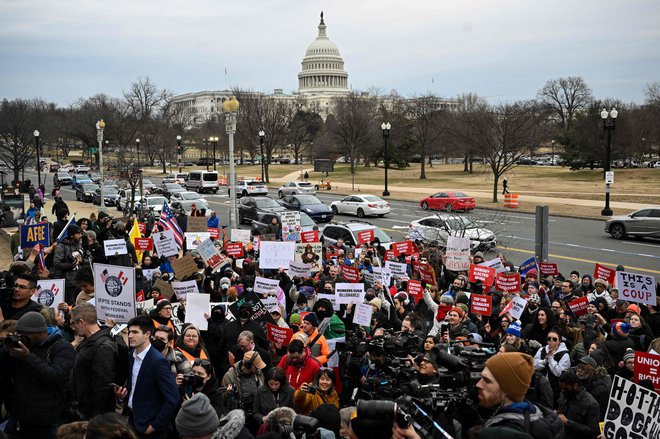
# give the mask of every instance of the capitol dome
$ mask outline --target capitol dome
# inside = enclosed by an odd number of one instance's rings
[[[299,84],[299,93],[308,95],[321,94],[333,94],[342,95],[349,93],[348,82],[348,75],[344,69],[344,63],[342,58],[336,45],[329,40],[326,33],[326,27],[323,17],[323,13],[321,13],[321,20],[318,26],[318,36],[308,47],[302,62],[302,71],[298,74]]]

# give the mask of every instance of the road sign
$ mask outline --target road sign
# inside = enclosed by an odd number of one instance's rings
[[[605,172],[605,183],[608,184],[613,184],[614,180],[614,172],[612,171],[609,171]]]

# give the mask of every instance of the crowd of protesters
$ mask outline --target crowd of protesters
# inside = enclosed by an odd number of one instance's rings
[[[468,280],[468,273],[447,270],[444,253],[437,243],[414,242],[409,253],[399,253],[394,260],[407,264],[406,276],[393,276],[387,285],[380,276],[370,276],[388,255],[378,239],[351,249],[340,240],[333,246],[324,246],[310,277],[290,277],[286,269],[260,269],[258,248],[249,243],[241,260],[228,256],[222,239],[214,241],[225,261],[220,269],[211,270],[195,249],[164,258],[150,251],[138,256],[128,232],[137,220],[147,222],[146,236],[159,224],[151,217],[114,219],[104,212],[69,223],[69,210],[60,198],[52,228],[53,242],[65,229],[67,238],[46,250],[45,265],[39,263],[39,250],[25,251],[3,276],[0,322],[0,404],[4,406],[0,437],[33,438],[226,438],[281,437],[282,426],[291,425],[296,414],[314,417],[323,438],[419,437],[415,430],[357,416],[352,398],[332,362],[330,341],[358,331],[373,339],[388,331],[420,334],[419,355],[410,362],[422,383],[437,383],[442,365],[437,354],[443,346],[461,339],[473,345],[494,343],[500,351],[488,360],[477,384],[480,417],[471,426],[452,420],[453,433],[464,437],[493,437],[509,433],[517,437],[596,438],[605,413],[614,374],[632,380],[636,352],[660,352],[660,314],[657,306],[628,303],[609,282],[573,271],[565,275],[543,276],[534,268],[524,274],[520,290],[506,293]],[[210,295],[211,302],[234,302],[253,290],[256,276],[277,279],[283,301],[269,309],[274,322],[294,332],[287,346],[278,346],[268,339],[264,326],[252,318],[252,308],[242,305],[233,316],[220,304],[209,310],[206,331],[185,323],[185,301],[166,296],[156,281],[195,280],[200,293]],[[116,321],[98,321],[92,263],[135,267],[137,300],[154,299],[155,308],[130,320],[122,332],[113,331]],[[373,313],[369,326],[354,325],[355,304],[337,307],[318,294],[333,294],[345,267],[357,268]],[[55,309],[43,307],[33,300],[39,279],[65,279],[65,301]],[[171,262],[185,253],[192,255],[199,270],[187,278],[177,280]],[[493,298],[491,316],[471,313],[470,294],[486,294]],[[104,240],[126,239],[128,252],[120,256],[104,255]],[[433,275],[423,283],[423,296],[417,299],[408,293],[408,281],[420,279],[420,267]],[[526,298],[528,304],[518,319],[503,311],[514,297]],[[567,304],[579,297],[588,297],[587,313],[576,318]],[[509,273],[517,269],[501,252],[498,256]],[[473,264],[487,262],[479,251],[470,257]],[[321,335],[318,330],[322,320],[330,321]],[[49,220],[36,212],[35,222]],[[375,367],[363,370],[365,381]]]

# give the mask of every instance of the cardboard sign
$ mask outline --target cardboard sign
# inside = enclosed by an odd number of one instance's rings
[[[604,421],[603,430],[604,437],[608,439],[629,439],[657,437],[660,426],[660,397],[654,392],[619,376],[615,375],[611,386],[608,406]]]
[[[414,297],[418,301],[423,299],[423,293],[424,289],[422,285],[421,281],[410,279],[407,283],[407,292],[409,296]]]
[[[616,270],[606,267],[600,264],[596,263],[594,268],[593,279],[602,279],[607,281],[611,286],[615,282]]]
[[[454,271],[468,271],[470,264],[470,238],[464,237],[449,236],[447,240],[446,253],[446,260],[445,264],[448,269]]]
[[[106,257],[126,254],[128,253],[126,241],[123,239],[115,239],[111,240],[104,240],[104,248]]]
[[[173,290],[177,297],[180,301],[187,300],[188,295],[199,294],[199,290],[195,280],[191,280],[187,281],[181,282],[174,281],[171,285]]]
[[[32,248],[41,243],[44,247],[50,246],[50,231],[48,223],[35,223],[37,224],[23,225],[20,228],[20,244],[23,249]]]
[[[407,264],[390,261],[385,261],[385,268],[389,270],[392,274],[392,275],[397,277],[402,278],[407,276]]]
[[[656,392],[660,393],[660,355],[638,351],[635,354],[635,359],[634,370],[635,382],[639,382],[641,380],[652,380],[654,388]]]
[[[532,269],[536,269],[538,274],[538,266],[535,257],[532,257],[522,263],[519,267],[519,271],[521,275],[525,275],[528,271]]]
[[[210,233],[210,237],[213,239],[219,239],[220,237],[220,228],[210,228],[209,226],[208,231]]]
[[[156,233],[152,235],[153,240],[156,251],[159,256],[165,256],[165,257],[179,254],[179,250],[178,246],[174,237],[174,233],[170,230],[165,230],[162,232]]]
[[[312,230],[310,231],[304,231],[300,233],[302,243],[306,243],[319,242],[319,238],[318,231],[316,230]]]
[[[619,290],[619,299],[656,306],[656,282],[654,276],[622,271],[616,271],[616,285]]]
[[[495,284],[496,289],[503,292],[514,293],[519,292],[521,288],[521,279],[519,273],[508,274],[502,273],[498,273],[496,277]]]
[[[557,263],[541,262],[538,263],[539,269],[540,271],[543,276],[557,276],[559,273]]]
[[[513,305],[510,311],[509,311],[511,315],[515,320],[519,320],[527,304],[527,300],[523,298],[519,297],[514,297],[511,302]]]
[[[380,281],[384,286],[390,286],[391,284],[392,273],[386,268],[376,266],[372,266],[373,273],[376,279],[376,281]]]
[[[55,309],[57,308],[59,304],[64,302],[65,279],[48,279],[44,280],[38,280],[36,293],[32,296],[32,300],[43,306]]]
[[[569,308],[575,317],[578,317],[587,313],[587,308],[589,301],[587,297],[582,297],[572,301],[568,303]]]
[[[126,323],[132,318],[136,316],[135,297],[135,272],[134,268],[94,263],[93,265],[95,296],[95,304],[99,320],[104,320],[110,317],[119,323]]]
[[[193,257],[188,254],[180,258],[171,261],[171,265],[174,271],[176,278],[180,280],[184,279],[189,276],[197,272],[198,268],[195,261]]]
[[[374,232],[375,231],[373,229],[358,231],[357,234],[358,245],[364,243],[371,243],[374,239]]]
[[[468,281],[472,283],[476,282],[477,280],[481,281],[482,285],[484,286],[484,290],[493,285],[495,279],[496,273],[494,268],[478,265],[470,264],[469,270]]]
[[[244,256],[244,250],[243,243],[241,242],[233,242],[229,243],[227,243],[224,247],[228,255],[236,258],[240,258]]]
[[[497,273],[502,273],[506,272],[506,267],[505,267],[501,258],[498,257],[491,260],[489,260],[477,265],[479,265],[492,268],[495,269],[496,274]]]
[[[260,241],[259,266],[262,269],[276,269],[283,268],[288,269],[290,260],[295,260],[296,246],[296,242]]]
[[[249,306],[252,311],[251,320],[255,321],[262,324],[269,323],[276,325],[276,323],[272,317],[268,309],[254,292],[249,292],[240,296],[237,301],[236,301],[231,304],[229,309],[234,316],[239,316],[239,308],[244,305]]]
[[[492,313],[492,297],[487,295],[477,294],[472,294],[470,300],[471,298],[471,313],[478,314],[486,316],[490,316]]]
[[[341,271],[342,277],[345,281],[353,283],[356,283],[360,281],[359,269],[355,267],[345,266],[347,265],[341,265]]]
[[[150,281],[154,278],[153,277],[154,272],[159,271],[158,269],[144,269],[143,267],[142,272],[143,274],[146,279]]]
[[[189,216],[187,219],[187,225],[186,232],[208,232],[207,220],[206,217],[195,217]]]
[[[293,335],[293,330],[290,328],[283,328],[273,324],[267,322],[267,340],[274,342],[277,349],[288,346],[290,340]]]
[[[322,268],[321,262],[322,250],[322,244],[318,242],[314,243],[296,244],[294,261],[310,264],[312,272],[319,272]]]
[[[231,234],[230,234],[232,242],[241,242],[245,244],[247,244],[251,242],[251,233],[249,229],[231,229]]]
[[[373,308],[370,304],[358,303],[355,308],[353,319],[353,323],[358,325],[370,327],[371,325],[371,319],[373,312]]]
[[[253,291],[260,294],[272,294],[270,293],[276,294],[279,287],[280,281],[276,279],[272,279],[256,276],[255,279]]]
[[[153,248],[153,240],[150,238],[134,238],[134,243],[133,243],[136,251],[151,251]]]
[[[391,248],[394,252],[395,256],[399,256],[401,254],[411,255],[414,252],[413,247],[413,243],[410,241],[402,241],[400,242],[394,242],[391,246]]]
[[[318,295],[317,294],[318,300],[325,299],[329,301],[332,305],[334,310],[338,310],[339,308],[339,304],[338,304],[336,299],[337,299],[335,294],[328,294],[320,293]]]
[[[213,270],[224,264],[224,260],[217,247],[213,243],[209,238],[197,246],[197,250],[200,255],[207,265]]]
[[[171,284],[168,282],[161,279],[156,279],[158,280],[154,281],[152,287],[156,287],[160,289],[161,293],[161,295],[165,297],[169,300],[175,295],[174,291]]]
[[[291,261],[289,265],[289,268],[288,272],[290,276],[294,277],[303,278],[311,276],[311,264],[302,263]]]
[[[210,314],[210,295],[206,294],[188,294],[186,300],[186,310],[185,323],[189,323],[201,330],[208,330],[208,323],[204,314]]]
[[[336,300],[338,304],[362,303],[364,300],[365,293],[364,288],[364,284],[360,283],[337,283],[335,286],[335,290],[337,299]]]
[[[199,245],[205,240],[210,238],[210,232],[186,232],[184,234],[186,242],[186,248],[189,250],[196,249],[198,245]]]
[[[300,241],[301,226],[300,223],[300,212],[294,211],[280,212],[280,216],[282,227],[282,241],[289,241],[293,242]]]

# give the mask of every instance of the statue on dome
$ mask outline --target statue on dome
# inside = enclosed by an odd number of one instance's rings
[[[321,19],[320,24],[323,25],[324,25],[324,17],[323,19],[324,15],[322,10],[320,16]]]

